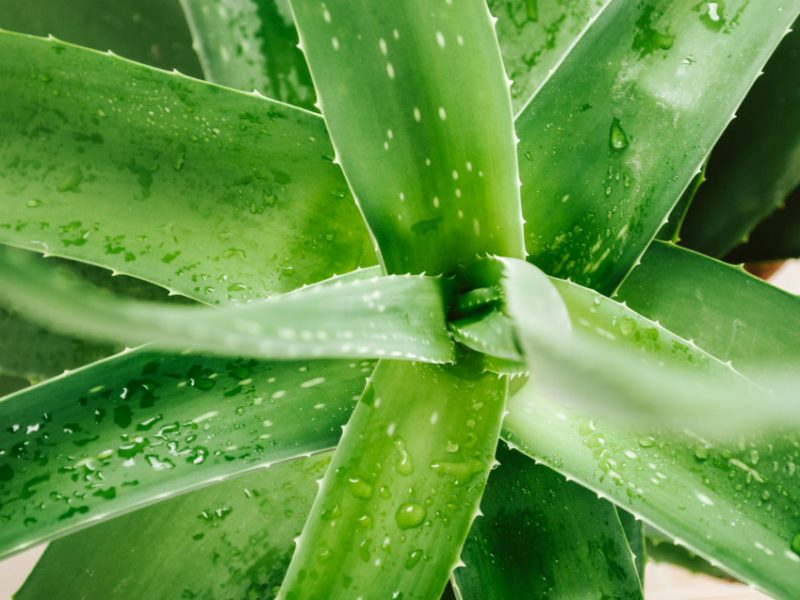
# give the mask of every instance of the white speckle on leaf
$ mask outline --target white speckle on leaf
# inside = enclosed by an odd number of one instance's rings
[[[386,71],[389,78],[390,79],[394,79],[395,77],[395,73],[394,68],[391,62],[387,62],[386,67]]]
[[[445,48],[446,44],[445,38],[442,32],[437,30],[436,35],[436,39],[437,43],[440,47],[441,48]]]
[[[445,121],[447,117],[446,109],[442,106],[440,106],[438,110],[438,114],[440,119],[443,121]]]

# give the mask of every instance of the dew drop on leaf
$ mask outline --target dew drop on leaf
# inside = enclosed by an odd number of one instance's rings
[[[424,520],[426,516],[426,509],[422,506],[416,503],[410,502],[401,505],[396,514],[396,524],[402,529],[409,529],[419,526]]]

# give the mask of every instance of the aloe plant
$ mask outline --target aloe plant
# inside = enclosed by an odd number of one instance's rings
[[[688,245],[722,256],[747,231],[771,228],[782,258],[793,255],[791,220],[769,215],[793,190],[800,136],[774,109],[800,86],[792,70],[800,2],[699,1],[425,0],[380,3],[363,0],[188,0],[139,3],[41,0],[32,6],[0,0],[0,34],[0,169],[1,390],[21,389],[0,398],[0,556],[50,542],[18,598],[399,598],[642,597],[647,554],[734,578],[781,599],[800,596],[800,408],[800,299],[713,257],[678,246],[686,217]],[[768,162],[754,157],[730,122],[740,105],[762,141],[774,140]],[[740,166],[723,175],[717,156],[734,157]],[[727,190],[746,189],[728,215]]]

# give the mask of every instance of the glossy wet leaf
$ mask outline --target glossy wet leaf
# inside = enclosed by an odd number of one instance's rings
[[[376,3],[365,0],[331,0],[323,4],[312,0],[295,0],[292,5],[304,49],[339,160],[373,234],[388,272],[447,273],[481,253],[491,252],[521,258],[524,254],[511,104],[490,13],[483,2],[432,2]],[[420,56],[424,56],[424,68],[420,68]]]
[[[380,362],[345,431],[317,497],[291,563],[279,598],[379,597],[436,597],[444,588],[477,508],[493,460],[505,400],[506,384],[494,375],[479,375],[469,363],[454,367],[441,367],[414,363]]]
[[[22,600],[56,597],[65,600],[88,598],[140,599],[145,597],[274,598],[294,549],[293,540],[300,532],[317,490],[315,480],[323,476],[330,461],[330,452],[302,460],[296,460],[194,491],[117,518],[51,543],[15,599]]]
[[[36,0],[32,2],[20,2],[16,0],[0,0],[0,29],[41,36],[52,35],[65,41],[102,51],[111,50],[124,57],[160,68],[170,70],[174,68],[188,75],[199,77],[201,73],[200,65],[192,49],[192,40],[186,21],[178,3],[172,0],[116,0],[110,3],[99,0]]]
[[[725,259],[734,262],[752,262],[769,261],[800,257],[800,187],[789,196],[784,206],[776,210],[759,224],[750,234],[747,242],[733,250]]]
[[[740,0],[719,3],[692,0],[644,2],[612,1],[517,120],[523,205],[526,222],[526,243],[531,261],[551,275],[568,278],[605,292],[612,291],[640,256],[686,188],[778,42],[800,12],[796,2],[783,0],[766,5]]]
[[[577,39],[605,4],[604,0],[488,0],[489,9],[497,19],[496,28],[506,72],[512,83],[510,90],[515,114],[521,111],[530,100],[535,91],[557,66]]]
[[[763,76],[755,84],[729,127],[711,154],[706,183],[701,189],[687,216],[681,235],[684,245],[713,256],[722,257],[746,239],[758,223],[783,204],[789,195],[800,183],[800,113],[795,109],[800,103],[800,31],[794,31],[785,37],[765,67]]]
[[[172,350],[190,349],[218,355],[264,358],[368,358],[389,357],[427,362],[452,362],[455,348],[448,335],[441,279],[420,276],[380,276],[369,270],[330,280],[283,295],[221,310],[213,307],[179,306],[125,299],[72,280],[61,273],[47,269],[29,253],[4,251],[0,255],[0,275],[8,285],[0,293],[16,309],[52,328],[132,345],[153,342],[153,347]]]
[[[284,291],[374,262],[374,253],[333,157],[321,118],[257,97],[221,88],[54,41],[0,32],[0,94],[5,99],[0,108],[0,159],[6,166],[0,176],[0,242],[93,263],[145,279],[206,302],[242,301]]]
[[[207,80],[246,91],[257,90],[268,97],[309,109],[314,109],[315,93],[304,57],[297,47],[298,39],[288,0],[180,0],[190,25],[199,57]]]
[[[502,444],[498,451],[499,467],[492,472],[481,506],[484,516],[475,521],[462,553],[466,567],[455,572],[455,580],[463,600],[482,599],[513,600],[520,598],[593,598],[628,599],[643,598],[641,586],[628,543],[613,505],[575,483],[567,482],[562,476],[516,452],[505,449]]]
[[[713,444],[697,434],[667,434],[654,430],[626,431],[584,412],[566,410],[548,400],[531,385],[511,399],[504,427],[509,440],[547,465],[605,496],[662,530],[688,548],[739,579],[779,598],[795,598],[800,591],[800,555],[797,541],[800,530],[797,465],[800,460],[800,441],[796,434],[761,434],[742,438],[728,444]]]
[[[137,350],[102,361],[0,400],[0,545],[0,554],[11,553],[134,509],[232,475],[335,445],[373,362],[324,361],[260,363],[252,360],[212,359],[191,355],[167,356]]]

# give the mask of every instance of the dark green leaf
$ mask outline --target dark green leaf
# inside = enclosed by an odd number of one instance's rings
[[[641,585],[628,544],[614,506],[577,484],[568,482],[560,475],[501,445],[497,452],[500,466],[492,472],[481,506],[485,517],[475,521],[462,554],[466,568],[455,571],[455,580],[463,600],[481,599],[514,600],[521,598],[598,598],[629,600],[642,597]]]
[[[725,259],[732,262],[750,262],[773,261],[800,257],[800,188],[797,188],[786,201],[785,205],[776,210],[753,230],[745,244],[735,248]]]

